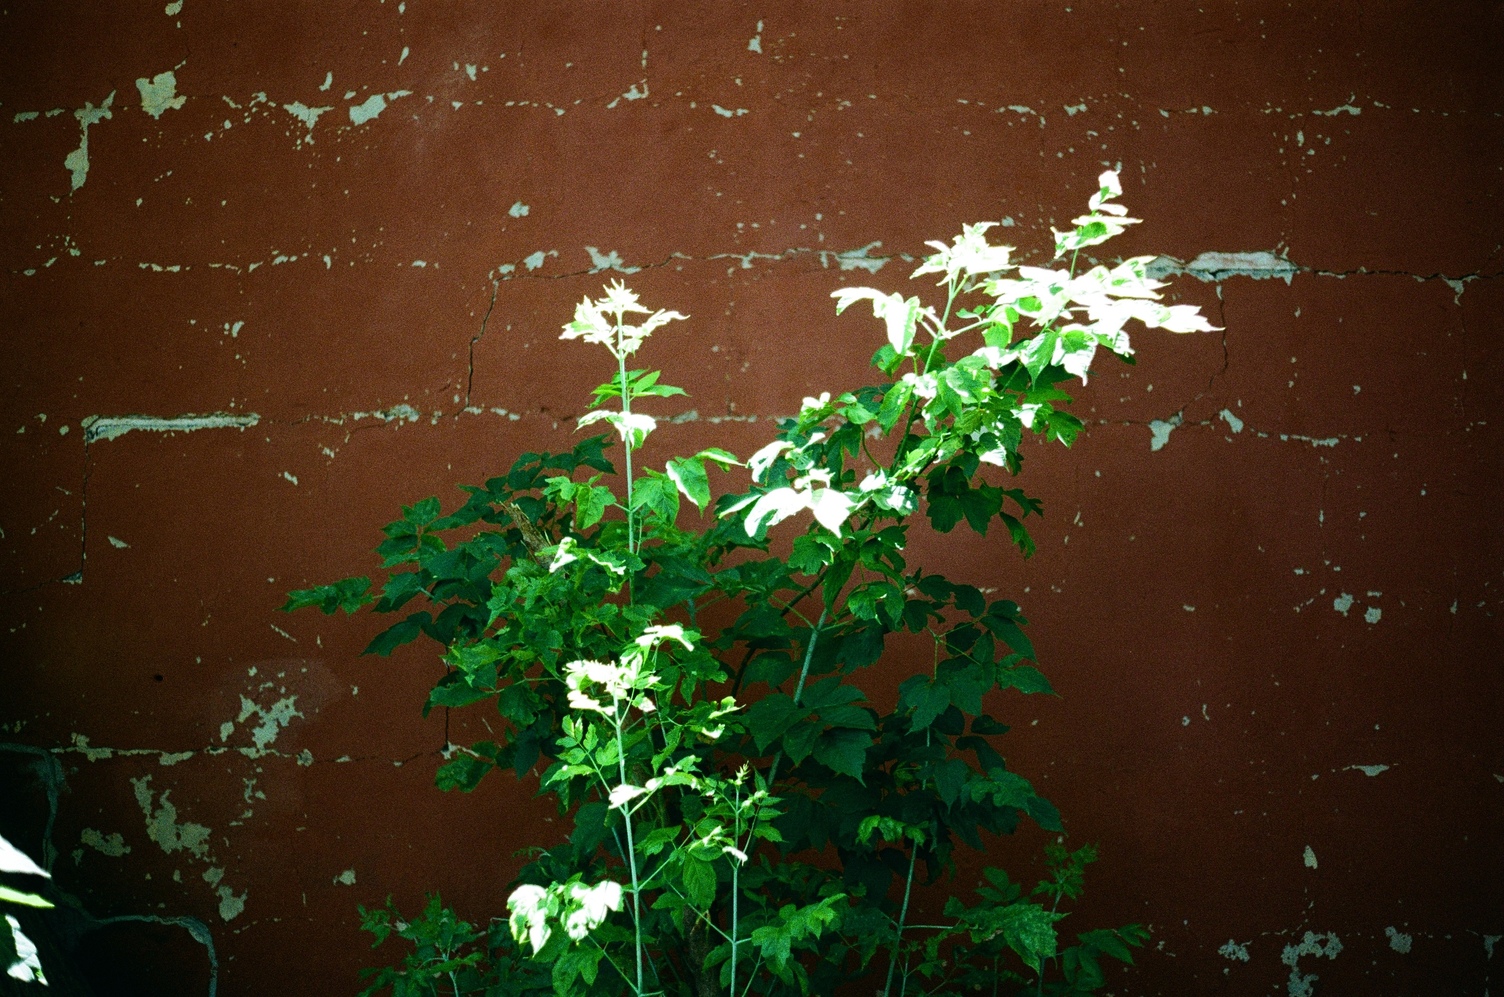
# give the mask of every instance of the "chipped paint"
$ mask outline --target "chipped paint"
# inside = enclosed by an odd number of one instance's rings
[[[379,116],[386,108],[388,102],[410,95],[412,91],[404,90],[400,90],[381,94],[374,94],[359,105],[353,105],[348,109],[351,122],[356,126],[363,125]]]
[[[219,413],[201,415],[191,414],[174,417],[158,417],[137,415],[107,416],[90,415],[79,423],[85,431],[85,441],[89,443],[116,439],[133,430],[161,432],[190,432],[204,429],[227,428],[245,429],[257,425],[261,419],[258,413]]]
[[[1298,965],[1300,958],[1307,956],[1335,959],[1342,950],[1343,946],[1335,933],[1319,934],[1307,930],[1299,944],[1284,946],[1281,958],[1282,963],[1290,968],[1290,975],[1287,984],[1287,997],[1314,997],[1314,983],[1320,978],[1315,974],[1301,974]]]
[[[1172,431],[1183,424],[1183,413],[1178,412],[1166,420],[1153,420],[1148,425],[1151,435],[1150,448],[1151,452],[1158,452],[1167,444]]]
[[[530,211],[530,206],[519,200],[512,205],[508,210],[509,217],[518,218],[527,216]]]
[[[176,95],[177,82],[174,72],[170,70],[158,74],[150,80],[139,78],[135,81],[140,94],[142,110],[155,120],[159,120],[162,114],[169,110],[181,109],[187,100],[186,95]]]
[[[111,546],[117,549],[128,549],[130,544],[112,535],[107,535],[107,539]]]
[[[1225,408],[1219,412],[1219,418],[1226,422],[1233,433],[1236,434],[1241,433],[1245,425],[1244,421],[1234,414],[1231,410]]]
[[[1385,934],[1389,941],[1390,948],[1397,953],[1404,954],[1410,953],[1413,943],[1413,936],[1399,931],[1394,926],[1387,926],[1385,930]]]
[[[1382,617],[1382,610],[1378,607],[1369,607],[1365,612],[1364,616],[1365,622],[1371,625],[1379,622]]]
[[[356,874],[355,869],[351,868],[345,870],[333,879],[334,885],[344,885],[348,886],[355,885],[356,881]]]
[[[1344,768],[1344,771],[1358,771],[1369,777],[1375,777],[1388,770],[1392,767],[1386,764],[1374,764],[1372,765],[1349,765]]]
[[[756,54],[762,54],[762,33],[764,29],[764,22],[760,19],[756,25],[755,33],[748,42],[747,50]]]
[[[291,103],[281,105],[282,108],[304,124],[311,135],[317,121],[321,115],[333,109],[333,106],[326,106],[310,107],[299,100]]]
[[[717,115],[728,118],[732,118],[742,116],[750,113],[748,109],[744,108],[729,109],[713,103],[712,108]]]
[[[1345,617],[1347,616],[1354,603],[1354,597],[1350,594],[1343,592],[1338,597],[1333,600],[1333,609]]]
[[[1148,275],[1158,281],[1170,276],[1188,275],[1207,283],[1218,283],[1231,277],[1240,276],[1256,280],[1282,279],[1288,284],[1303,269],[1284,256],[1272,251],[1248,252],[1203,252],[1188,264],[1171,257],[1161,256],[1150,262],[1146,268]]]
[[[873,241],[864,246],[836,253],[831,253],[823,250],[819,252],[822,266],[828,268],[832,258],[836,261],[841,271],[863,270],[871,274],[876,274],[888,261],[888,257],[874,257],[870,255],[872,250],[879,248],[884,244],[880,241]]]
[[[81,843],[107,856],[119,858],[130,852],[131,848],[125,844],[122,834],[116,832],[107,836],[92,828],[85,827],[82,831],[80,837]]]
[[[1248,948],[1249,943],[1237,943],[1234,939],[1230,939],[1217,950],[1219,954],[1230,960],[1235,961],[1249,962],[1251,957]]]
[[[71,190],[76,191],[84,185],[90,168],[88,145],[90,127],[102,121],[112,118],[111,108],[116,92],[112,90],[97,109],[91,102],[85,102],[85,107],[74,112],[74,116],[79,121],[81,134],[79,147],[68,153],[64,160],[64,167],[71,173]]]
[[[220,899],[218,911],[222,919],[227,922],[232,920],[244,911],[248,891],[236,896],[230,887],[221,885],[215,890]]]
[[[595,246],[584,246],[591,260],[592,268],[589,273],[594,274],[609,270],[620,272],[626,274],[633,274],[640,271],[641,267],[630,267],[625,265],[624,261],[615,250],[602,254]]]
[[[1318,861],[1315,853],[1311,846],[1307,845],[1304,849],[1303,856],[1303,863],[1305,867],[1312,869],[1318,868]]]
[[[241,698],[241,709],[235,723],[245,724],[252,716],[260,718],[260,722],[251,732],[251,737],[257,749],[264,749],[275,741],[280,731],[288,726],[293,718],[301,718],[305,715],[295,709],[297,695],[288,696],[266,707],[260,706],[242,693]]]
[[[159,845],[165,854],[183,850],[200,859],[207,859],[209,852],[208,840],[211,832],[208,827],[192,822],[178,823],[178,811],[169,798],[171,790],[163,790],[159,801],[154,802],[154,795],[150,786],[152,775],[130,779],[137,802],[145,817],[148,837]]]

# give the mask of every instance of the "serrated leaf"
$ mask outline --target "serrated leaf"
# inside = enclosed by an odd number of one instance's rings
[[[813,748],[813,755],[815,759],[837,773],[850,776],[859,782],[863,781],[866,753],[873,740],[866,732],[848,729],[834,729],[825,732],[818,737]]]
[[[712,497],[703,458],[699,457],[671,458],[666,465],[666,473],[682,493],[696,505],[702,513]]]
[[[683,856],[681,876],[686,897],[695,905],[703,909],[708,907],[714,902],[717,891],[717,878],[714,868],[710,863],[685,852]]]

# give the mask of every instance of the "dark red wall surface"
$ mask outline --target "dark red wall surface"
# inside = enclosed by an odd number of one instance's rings
[[[848,283],[901,289],[925,243],[985,218],[1032,260],[1083,205],[1103,167],[1121,164],[1126,204],[1147,221],[1107,249],[1164,255],[1175,299],[1201,305],[1224,332],[1183,337],[1138,331],[1139,366],[1106,365],[1076,396],[1087,430],[1072,450],[1032,448],[1022,480],[1048,507],[1028,564],[997,537],[923,539],[917,559],[1021,601],[1058,699],[998,697],[1011,762],[1063,808],[1072,841],[1101,844],[1078,925],[1145,921],[1151,947],[1110,989],[1122,994],[1301,994],[1396,994],[1504,992],[1504,647],[1501,639],[1504,386],[1504,7],[1497,3],[713,3],[184,2],[128,5],[29,1],[0,9],[0,330],[0,530],[0,824],[97,917],[134,916],[92,936],[119,993],[204,994],[208,953],[175,918],[207,925],[222,995],[354,992],[370,955],[354,907],[435,889],[473,920],[501,914],[516,849],[563,833],[550,808],[506,775],[463,797],[431,787],[446,738],[466,739],[481,713],[418,715],[440,665],[432,646],[361,659],[379,620],[277,614],[286,590],[372,569],[377,530],[405,502],[495,474],[523,450],[567,447],[604,357],[557,337],[575,302],[614,278],[693,319],[660,332],[640,358],[692,393],[663,405],[649,460],[716,444],[750,454],[804,395],[860,385],[882,328],[857,313],[836,320],[829,292]],[[1044,837],[1036,830],[1000,843],[992,859],[1029,873]]]

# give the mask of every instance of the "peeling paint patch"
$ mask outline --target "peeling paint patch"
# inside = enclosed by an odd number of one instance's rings
[[[1245,425],[1244,421],[1234,414],[1231,410],[1224,408],[1219,414],[1219,418],[1226,422],[1231,430],[1234,434],[1241,433]]]
[[[341,873],[332,880],[335,885],[355,885],[356,881],[356,874],[354,869],[350,868]]]
[[[1354,602],[1354,597],[1350,594],[1343,592],[1337,598],[1333,600],[1333,609],[1346,617]]]
[[[92,748],[88,737],[80,734],[74,733],[71,738],[75,748],[81,752],[90,762],[109,759],[114,755],[111,748]]]
[[[107,539],[112,546],[117,549],[127,549],[131,546],[126,542],[117,538],[112,535],[107,535]]]
[[[97,109],[91,102],[86,102],[85,107],[74,112],[74,116],[79,122],[81,130],[80,146],[65,157],[64,166],[71,173],[71,190],[76,191],[84,185],[90,166],[88,150],[88,140],[89,128],[103,120],[112,118],[111,108],[116,92],[112,90]]]
[[[1385,927],[1385,935],[1389,940],[1390,948],[1397,953],[1404,954],[1410,953],[1413,943],[1413,936],[1407,933],[1400,932],[1393,926]]]
[[[1304,867],[1314,869],[1318,868],[1318,861],[1313,849],[1308,845],[1304,847],[1303,860]]]
[[[1364,616],[1365,622],[1372,625],[1380,621],[1382,617],[1382,609],[1375,607],[1369,607],[1365,612]]]
[[[176,16],[181,13],[184,5],[184,0],[174,0],[170,2],[164,7],[164,12],[167,16],[172,17]]]
[[[1234,939],[1231,939],[1217,950],[1219,954],[1230,960],[1236,961],[1249,962],[1250,957],[1247,945],[1252,943],[1239,944]]]
[[[40,116],[40,112],[32,111],[17,112],[13,117],[13,123],[20,123],[35,120]]]
[[[309,107],[299,100],[292,103],[280,106],[304,124],[311,133],[319,117],[326,112],[332,110],[332,106]]]
[[[202,429],[221,428],[237,428],[242,430],[257,425],[260,419],[257,413],[214,413],[203,415],[190,414],[176,417],[157,417],[137,415],[111,416],[90,415],[80,422],[85,432],[85,441],[90,443],[105,440],[113,440],[133,430],[165,432],[190,432]]]
[[[603,255],[595,246],[584,246],[591,259],[592,269],[588,272],[593,274],[608,270],[617,271],[626,274],[634,274],[640,271],[641,267],[628,267],[615,250]]]
[[[177,95],[175,73],[171,70],[158,74],[149,81],[145,78],[138,78],[135,82],[140,94],[142,110],[155,120],[159,120],[162,114],[169,110],[181,109],[187,100],[186,95]]]
[[[82,831],[80,839],[81,843],[107,856],[120,858],[131,851],[130,847],[124,843],[123,836],[119,833],[113,833],[107,836],[94,829],[85,827]]]
[[[832,254],[827,251],[820,251],[822,266],[828,268],[830,256],[835,259],[841,271],[864,270],[871,274],[877,273],[889,260],[884,257],[871,257],[870,252],[882,246],[882,241],[874,241],[862,247]]]
[[[138,803],[146,819],[146,827],[149,838],[160,845],[165,854],[183,849],[199,859],[207,858],[210,828],[191,822],[178,823],[176,807],[169,801],[170,791],[165,789],[154,806],[154,795],[150,787],[152,777],[148,776],[130,780]]]
[[[1167,420],[1153,420],[1148,425],[1151,435],[1150,448],[1152,453],[1162,449],[1167,443],[1172,431],[1183,423],[1183,413],[1177,413]]]
[[[530,211],[530,206],[518,200],[508,210],[508,215],[514,218],[519,218],[527,216]]]
[[[1183,263],[1171,257],[1161,256],[1150,262],[1145,272],[1156,280],[1169,276],[1188,275],[1204,282],[1217,283],[1230,277],[1241,276],[1257,280],[1270,279],[1283,279],[1288,285],[1301,268],[1286,257],[1271,251],[1248,252],[1203,252],[1189,263]]]
[[[229,886],[218,886],[217,891],[220,901],[218,910],[222,919],[227,922],[232,920],[243,912],[248,893],[242,893],[237,897]]]
[[[523,259],[523,263],[527,270],[535,270],[541,267],[548,256],[553,256],[557,257],[558,253],[556,250],[544,251],[540,250]]]
[[[1386,764],[1376,764],[1374,765],[1350,765],[1345,767],[1344,771],[1358,771],[1369,777],[1375,777],[1388,770],[1392,767]]]
[[[606,109],[614,109],[622,100],[633,101],[649,97],[649,89],[646,79],[632,85],[628,90],[612,100],[606,105]],[[563,114],[563,109],[556,109],[556,113]]]
[[[730,118],[738,117],[749,113],[748,109],[743,108],[729,109],[722,107],[717,104],[713,104],[712,107],[716,114],[723,117]]]
[[[1333,117],[1342,114],[1349,114],[1353,116],[1357,116],[1361,114],[1361,108],[1356,106],[1350,102],[1328,110],[1316,110],[1312,112],[1314,115]],[[1354,98],[1350,97],[1350,101]]]
[[[1280,961],[1291,969],[1287,987],[1288,997],[1313,997],[1315,981],[1319,978],[1316,974],[1302,974],[1298,967],[1298,960],[1304,956],[1325,957],[1334,960],[1342,950],[1342,945],[1335,933],[1321,934],[1306,931],[1299,945],[1285,945]]]
[[[235,722],[244,723],[253,716],[260,717],[260,722],[251,732],[252,739],[257,749],[264,749],[275,741],[280,731],[288,726],[293,718],[301,718],[305,715],[295,709],[296,695],[283,698],[267,707],[260,706],[242,694],[241,698],[241,710]]]
[[[385,109],[389,100],[393,100],[410,95],[412,91],[401,90],[382,94],[375,94],[359,105],[354,105],[349,108],[349,115],[353,125],[360,126],[378,117]]]

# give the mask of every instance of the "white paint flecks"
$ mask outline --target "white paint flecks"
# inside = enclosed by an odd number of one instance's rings
[[[107,535],[107,539],[112,546],[113,547],[119,549],[126,549],[130,547],[128,543],[111,535]]]
[[[341,873],[332,880],[335,885],[347,885],[345,886],[355,885],[356,881],[356,873],[354,869],[350,868]]]
[[[213,413],[204,415],[191,414],[175,417],[158,417],[135,415],[113,416],[88,416],[80,422],[85,432],[85,441],[89,443],[115,439],[133,430],[164,432],[190,432],[202,429],[221,428],[243,429],[259,424],[259,413]]]
[[[1329,110],[1316,110],[1312,112],[1314,115],[1333,117],[1345,113],[1353,116],[1357,116],[1361,114],[1361,108],[1351,104],[1352,96],[1349,103],[1343,104]]]
[[[1249,962],[1250,958],[1248,947],[1249,943],[1237,943],[1234,939],[1230,939],[1217,950],[1219,954],[1230,960],[1236,961]]]
[[[541,267],[548,256],[552,256],[557,257],[559,253],[555,250],[545,251],[540,250],[523,259],[523,263],[527,270],[535,270]]]
[[[174,0],[171,2],[167,3],[164,9],[164,13],[170,17],[174,17],[180,14],[184,6],[184,0]]]
[[[263,749],[275,741],[280,731],[288,726],[293,718],[300,718],[305,715],[295,709],[296,695],[286,697],[266,707],[260,706],[242,694],[241,698],[241,710],[235,722],[243,724],[253,716],[260,717],[260,722],[251,732],[252,739],[257,749]]]
[[[227,922],[232,920],[243,912],[248,893],[242,893],[237,897],[229,886],[219,886],[216,891],[220,899],[218,910],[222,919]]]
[[[764,22],[760,20],[757,23],[754,36],[749,41],[747,47],[748,51],[758,54],[762,54],[761,34],[764,27]]]
[[[617,252],[613,250],[603,255],[595,246],[584,246],[591,259],[592,269],[588,272],[592,274],[608,270],[612,270],[626,274],[634,274],[640,271],[641,267],[630,267],[625,265],[624,261]]]
[[[1382,617],[1382,610],[1377,607],[1370,607],[1365,611],[1364,618],[1367,623],[1372,624],[1379,622]]]
[[[130,847],[124,843],[123,836],[117,832],[107,836],[94,829],[85,827],[81,833],[81,843],[107,856],[120,858],[131,851]]]
[[[1500,940],[1504,940],[1504,935],[1483,935],[1482,939],[1485,949],[1487,960],[1491,961],[1494,953],[1495,946]]]
[[[860,269],[872,274],[877,273],[889,260],[884,257],[871,257],[870,252],[882,246],[882,241],[874,241],[862,247],[832,254],[827,251],[820,251],[822,267],[828,268],[830,256],[834,258],[842,272]]]
[[[1288,285],[1301,268],[1286,257],[1271,251],[1253,251],[1249,252],[1203,252],[1188,264],[1167,256],[1156,257],[1146,268],[1148,275],[1155,279],[1177,275],[1188,275],[1204,282],[1216,283],[1231,277],[1240,276],[1257,280],[1268,279],[1283,279]]]
[[[176,806],[169,801],[170,791],[165,789],[154,806],[154,795],[150,786],[152,776],[131,780],[136,799],[145,817],[148,837],[159,845],[165,853],[183,850],[200,859],[208,857],[210,828],[191,822],[178,823]]]
[[[310,107],[299,100],[291,103],[281,105],[283,109],[302,122],[311,134],[319,117],[326,112],[332,110],[332,106],[326,106]]]
[[[1307,931],[1298,945],[1285,945],[1280,961],[1291,969],[1287,987],[1288,997],[1311,997],[1314,993],[1313,983],[1319,978],[1316,974],[1302,974],[1298,968],[1298,960],[1304,956],[1323,957],[1335,959],[1342,950],[1342,945],[1335,933],[1320,934]]]
[[[744,108],[728,109],[714,103],[712,107],[716,114],[723,117],[730,118],[738,117],[749,113],[748,109]]]
[[[1304,849],[1303,856],[1303,862],[1305,867],[1312,869],[1318,868],[1318,861],[1315,853],[1311,846],[1307,845]]]
[[[1413,936],[1407,933],[1399,932],[1393,925],[1385,928],[1385,934],[1389,941],[1390,948],[1394,951],[1401,954],[1407,954],[1411,951],[1413,943]]]
[[[360,126],[378,117],[385,109],[389,100],[394,100],[410,95],[412,91],[402,90],[382,94],[373,95],[359,105],[352,105],[349,109],[349,115],[353,125]]]
[[[85,107],[74,112],[74,116],[79,122],[81,130],[80,146],[65,157],[64,166],[71,173],[71,190],[76,191],[84,185],[90,166],[88,147],[89,128],[103,120],[112,118],[111,108],[116,92],[112,90],[97,109],[91,102],[86,102]]]
[[[509,208],[508,213],[511,217],[516,218],[526,217],[530,211],[530,206],[518,200]]]
[[[1150,448],[1152,453],[1162,449],[1167,443],[1172,431],[1183,423],[1183,413],[1177,413],[1167,420],[1153,420],[1147,425],[1151,432]]]
[[[1345,767],[1344,771],[1358,771],[1369,777],[1375,777],[1388,770],[1392,767],[1386,764],[1374,764],[1372,765],[1350,765]]]
[[[1350,594],[1344,592],[1333,600],[1333,609],[1345,617],[1347,616],[1354,602],[1354,597]]]
[[[186,101],[186,95],[177,95],[175,73],[170,70],[156,75],[151,79],[139,78],[135,81],[140,94],[142,110],[157,121],[165,111],[183,108]]]
[[[1219,412],[1219,418],[1226,422],[1231,430],[1234,434],[1241,433],[1245,425],[1244,421],[1237,416],[1229,409],[1225,408]]]

